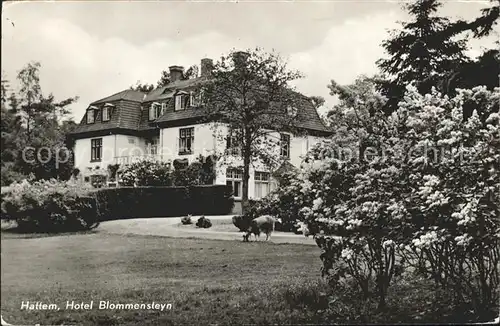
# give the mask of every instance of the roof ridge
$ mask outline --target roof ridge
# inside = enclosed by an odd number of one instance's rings
[[[120,91],[111,95],[104,97],[98,100],[92,102],[91,104],[95,103],[100,102],[106,99],[117,95],[121,93],[123,93],[129,90],[127,89]]]

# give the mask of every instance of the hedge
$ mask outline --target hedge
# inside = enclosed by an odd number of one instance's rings
[[[130,218],[164,217],[181,216],[189,214],[198,215],[223,215],[231,213],[234,203],[231,187],[224,185],[208,185],[206,186],[178,187],[125,187],[100,189],[96,191],[99,214],[100,221],[119,219]]]

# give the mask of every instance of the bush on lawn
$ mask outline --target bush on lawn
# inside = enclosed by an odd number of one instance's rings
[[[499,109],[500,89],[489,91],[482,87],[459,91],[455,97],[449,98],[435,91],[426,95],[420,94],[410,86],[399,109],[389,117],[372,114],[360,115],[365,119],[357,130],[341,129],[332,141],[321,144],[310,153],[310,164],[302,169],[285,189],[280,189],[276,203],[284,202],[280,210],[291,209],[289,200],[293,197],[293,207],[301,206],[297,216],[303,219],[322,251],[323,272],[334,286],[346,280],[354,280],[364,299],[376,298],[379,310],[386,310],[391,286],[400,271],[412,271],[427,278],[437,288],[452,294],[448,304],[456,307],[467,304],[478,316],[498,309],[500,281],[499,194],[498,187],[499,171],[495,163],[500,161],[499,125],[500,119]],[[462,113],[465,106],[478,108],[465,120]],[[351,147],[351,159],[342,158],[347,146]],[[360,119],[350,111],[345,113],[351,119]],[[355,139],[344,147],[345,139]]]
[[[246,215],[235,215],[237,216],[233,216],[232,221],[234,226],[239,229],[240,232],[245,232],[249,229],[252,218]]]
[[[125,187],[101,189],[96,192],[101,220],[109,220],[127,218],[164,217],[173,216],[183,216],[190,214],[224,215],[231,212],[234,202],[230,187],[223,185],[211,185],[209,186],[177,187]]]
[[[187,225],[192,224],[192,217],[190,214],[181,218],[181,222],[183,225]]]
[[[276,223],[275,228],[276,231],[291,232],[296,232],[298,223],[301,219],[299,213],[300,207],[294,203],[289,187],[286,188],[278,189],[271,193],[267,196],[259,200],[249,200],[249,204],[244,218],[251,221],[253,219],[263,215],[270,215],[275,217],[281,219],[281,223]]]
[[[30,182],[26,180],[18,183],[14,183],[7,187],[2,187],[2,219],[16,220],[18,226],[18,230],[24,232],[48,232],[52,233],[88,230],[97,227],[99,223],[97,219],[98,215],[95,196],[91,187],[69,181],[58,181],[53,179]]]
[[[212,224],[210,220],[211,219],[205,218],[205,216],[201,216],[198,220],[196,224],[197,227],[202,228],[209,228],[213,225]]]

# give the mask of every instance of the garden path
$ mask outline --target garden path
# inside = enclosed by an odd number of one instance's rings
[[[193,225],[182,225],[180,221],[180,217],[128,219],[108,221],[102,222],[95,231],[104,232],[115,234],[130,235],[144,235],[183,238],[194,238],[220,240],[237,240],[242,241],[242,233],[230,227],[223,231],[219,230],[221,225],[228,226],[231,222],[232,215],[227,216],[205,216],[213,222],[213,227],[208,229],[203,229],[197,228]],[[312,237],[306,238],[305,236],[282,232],[274,232],[269,241],[273,243],[291,243],[296,244],[317,245]],[[192,216],[193,223],[195,223],[199,216]],[[265,236],[261,236],[258,241],[265,242]],[[256,238],[252,237],[253,241]]]

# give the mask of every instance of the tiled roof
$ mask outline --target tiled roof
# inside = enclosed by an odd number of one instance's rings
[[[171,83],[166,86],[160,87],[151,91],[152,92],[148,93],[143,102],[147,102],[159,100],[167,98],[172,97],[176,90],[188,88],[193,87],[199,85],[207,80],[202,77],[199,77],[186,80],[181,80]]]
[[[138,102],[142,102],[146,94],[142,92],[129,89],[120,92],[91,103],[91,105],[99,104],[107,102],[113,102],[119,100],[126,100]]]
[[[110,121],[106,122],[101,121],[100,112],[96,117],[96,121],[92,124],[86,124],[86,114],[82,119],[80,123],[72,134],[80,134],[89,132],[109,130],[118,128],[133,131],[143,131],[151,129],[155,129],[157,125],[163,125],[175,122],[182,123],[181,121],[190,119],[201,118],[205,116],[205,111],[201,108],[189,108],[175,112],[174,107],[173,96],[178,90],[189,89],[207,80],[199,77],[194,79],[177,81],[166,86],[155,89],[146,95],[144,93],[132,90],[125,90],[92,103],[91,105],[101,108],[104,103],[110,103],[114,105]],[[323,132],[329,132],[329,129],[324,125],[312,103],[306,96],[296,93],[300,99],[300,105],[298,105],[297,120],[297,127],[303,128],[309,130]],[[148,120],[149,104],[154,101],[163,102],[167,104],[165,113],[153,122]]]

